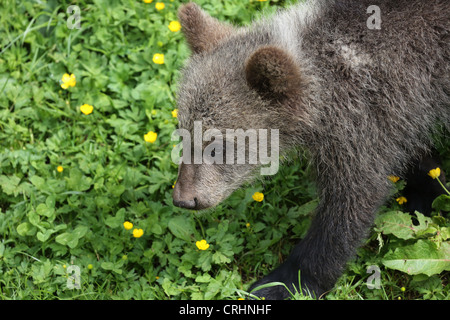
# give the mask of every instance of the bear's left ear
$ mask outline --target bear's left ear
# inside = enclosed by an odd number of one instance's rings
[[[197,4],[191,2],[181,6],[178,12],[178,17],[182,26],[182,30],[191,49],[194,53],[198,53],[212,49],[212,48],[224,38],[230,35],[233,31],[233,27],[227,24],[221,22],[211,16],[200,8]]]
[[[284,50],[274,46],[266,46],[258,49],[250,56],[245,65],[245,73],[247,82],[249,86],[258,92],[263,98],[275,101],[281,101],[288,98],[297,96],[300,92],[302,85],[302,79],[299,67],[292,56]]]

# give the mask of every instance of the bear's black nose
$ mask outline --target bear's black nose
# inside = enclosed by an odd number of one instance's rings
[[[178,207],[189,209],[195,209],[197,204],[196,201],[195,197],[193,200],[173,200],[173,204]]]

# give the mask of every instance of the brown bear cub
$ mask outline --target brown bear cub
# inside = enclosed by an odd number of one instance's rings
[[[228,129],[253,131],[259,134],[266,128],[278,140],[265,151],[285,156],[300,146],[307,149],[315,172],[320,202],[309,231],[282,265],[252,287],[274,281],[284,282],[290,289],[302,289],[319,296],[333,287],[346,265],[367,235],[378,209],[389,196],[392,183],[387,179],[389,175],[406,176],[416,162],[430,153],[433,148],[433,138],[450,129],[450,0],[309,0],[240,28],[218,21],[193,3],[184,4],[179,11],[179,18],[188,43],[193,53],[182,73],[178,91],[179,127],[194,135],[196,124],[201,134],[215,132],[215,140],[208,146],[205,138],[196,144],[212,161],[192,161],[191,145],[183,143],[184,154],[173,196],[175,206],[198,210],[215,206],[243,184],[254,178],[264,161],[218,161],[225,159],[234,160],[234,139]],[[256,295],[270,299],[285,299],[289,294],[282,285],[255,291]],[[219,132],[227,143],[211,147],[218,140]],[[253,147],[247,141],[245,147]],[[426,195],[432,198],[438,194]]]

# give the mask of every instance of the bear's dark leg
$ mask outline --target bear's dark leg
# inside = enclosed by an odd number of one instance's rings
[[[439,167],[441,168],[441,174],[439,178],[445,185],[445,175],[442,168],[436,151],[434,154],[425,156],[418,160],[409,172],[405,175],[406,185],[403,194],[407,200],[405,210],[411,213],[417,210],[419,212],[426,215],[430,215],[432,210],[432,203],[436,197],[444,193],[444,189],[440,185],[437,180],[431,178],[428,174],[430,170]]]
[[[251,290],[262,284],[276,281],[285,283],[291,290],[295,290],[293,286],[298,289],[299,280],[298,275],[299,269],[301,286],[304,291],[308,290],[318,298],[323,293],[332,288],[344,269],[347,262],[354,254],[368,234],[377,210],[389,194],[389,183],[386,174],[379,174],[371,177],[367,172],[362,178],[361,175],[346,178],[340,177],[333,179],[328,177],[328,181],[324,182],[325,187],[319,188],[321,201],[318,207],[316,215],[306,236],[294,249],[291,254],[283,264],[264,278],[252,285]],[[257,290],[254,294],[265,299],[284,299],[290,296],[287,291],[282,285]],[[366,190],[373,190],[370,194]],[[340,181],[342,185],[336,185]]]

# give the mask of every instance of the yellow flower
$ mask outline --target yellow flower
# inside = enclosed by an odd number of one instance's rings
[[[259,192],[255,192],[252,197],[253,199],[254,200],[258,202],[259,202],[263,201],[264,197],[264,194]]]
[[[250,223],[246,223],[246,227],[249,228],[250,227]]]
[[[406,198],[402,196],[402,197],[397,198],[396,201],[401,205],[407,202],[407,199]]]
[[[159,11],[164,9],[165,8],[165,4],[161,2],[157,2],[155,5],[155,8]]]
[[[200,240],[202,241],[198,241],[197,240],[196,245],[199,250],[207,250],[209,248],[209,244],[205,241],[207,240]]]
[[[149,131],[148,133],[144,135],[144,139],[146,142],[153,143],[156,141],[157,137],[157,133],[153,132],[154,131]]]
[[[175,109],[171,112],[172,116],[172,117],[177,118],[178,114],[178,109]]]
[[[153,58],[153,62],[156,64],[164,64],[164,54],[161,54],[158,53],[154,54]]]
[[[389,178],[388,179],[394,183],[396,183],[400,178],[397,176],[391,175],[387,177]]]
[[[435,169],[430,170],[428,174],[431,178],[435,179],[439,177],[441,172],[439,167],[438,167]]]
[[[93,111],[93,106],[88,104],[83,104],[80,108],[81,112],[86,115],[88,115],[92,113]]]
[[[76,78],[74,74],[70,74],[65,73],[62,77],[61,82],[62,82],[61,87],[64,89],[68,89],[68,87],[74,87],[76,84]]]
[[[143,0],[143,2],[149,4],[150,2],[151,4],[153,0]]]
[[[171,21],[169,24],[168,29],[169,27],[170,31],[175,32],[179,31],[181,29],[181,25],[179,21]]]
[[[401,291],[404,292],[406,291],[406,288],[405,287],[401,287]]]
[[[133,224],[131,222],[127,221],[126,220],[123,224],[124,228],[127,230],[131,230],[133,228]]]
[[[140,238],[144,233],[143,229],[134,229],[133,232],[133,236],[136,238]]]
[[[92,264],[88,264],[87,268],[90,270],[93,269],[93,265]]]
[[[64,168],[62,166],[58,166],[57,169],[57,170],[59,173],[63,172]]]

